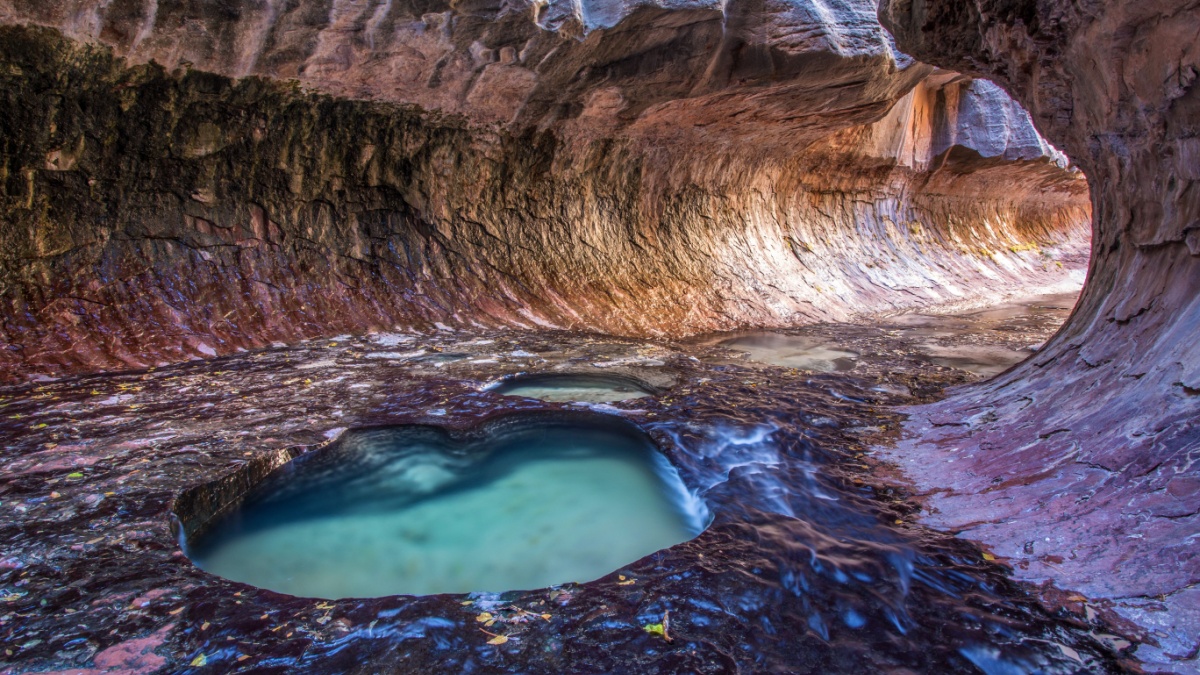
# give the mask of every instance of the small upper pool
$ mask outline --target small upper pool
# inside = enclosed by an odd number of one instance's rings
[[[593,580],[656,551],[690,539],[705,527],[707,515],[696,512],[678,475],[645,434],[630,425],[597,415],[562,417],[522,416],[458,438],[436,427],[410,426],[350,431],[332,446],[296,459],[265,477],[235,510],[214,523],[190,526],[184,550],[199,567],[218,576],[293,595],[326,598],[519,590]]]
[[[634,399],[652,395],[649,388],[633,379],[613,375],[553,373],[516,376],[505,380],[492,390],[503,395],[533,398],[551,402],[573,402],[604,403]]]
[[[835,348],[815,339],[772,332],[758,332],[740,335],[720,342],[721,347],[746,353],[752,360],[783,367],[825,372],[840,372],[852,370],[856,365],[859,353]]]

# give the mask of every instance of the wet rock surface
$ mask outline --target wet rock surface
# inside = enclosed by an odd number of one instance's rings
[[[759,364],[729,365],[737,353],[693,343],[647,342],[557,332],[389,333],[324,340],[158,369],[6,388],[0,406],[3,447],[0,515],[3,653],[9,672],[364,672],[378,670],[576,672],[861,672],[863,668],[904,672],[977,672],[977,668],[1023,667],[1050,672],[1121,672],[1119,651],[1128,647],[1079,595],[1044,605],[977,547],[915,524],[916,509],[899,488],[881,482],[867,445],[894,434],[901,420],[888,407],[935,397],[944,385],[973,380],[972,374],[932,365],[891,327],[831,325],[811,328],[806,335],[836,340],[862,355],[854,373],[822,374]],[[216,510],[288,459],[319,449],[351,427],[417,423],[467,431],[500,414],[585,411],[619,416],[649,433],[715,518],[699,538],[635,562],[595,582],[496,595],[408,597],[323,601],[290,597],[219,579],[198,570],[182,553],[173,533],[172,509]],[[486,390],[487,384],[512,373],[585,371],[621,372],[667,389],[659,395],[610,404],[570,404],[504,397]],[[1016,344],[1044,339],[1056,322],[1044,316],[991,332]],[[665,618],[668,640],[645,629]],[[191,490],[226,475],[223,489]],[[434,354],[459,354],[454,360],[429,360]]]
[[[1066,326],[1036,357],[1016,370],[929,407],[914,410],[908,429],[913,436],[893,454],[930,500],[930,523],[991,544],[1028,580],[1047,580],[1115,601],[1123,614],[1143,626],[1147,642],[1138,652],[1157,668],[1184,673],[1200,670],[1200,610],[1195,585],[1200,576],[1200,504],[1195,462],[1200,443],[1197,390],[1200,356],[1194,339],[1200,324],[1200,259],[1193,234],[1200,223],[1200,144],[1200,47],[1193,37],[1200,22],[1197,2],[1118,2],[894,1],[882,5],[881,15],[903,49],[923,60],[994,79],[1029,110],[1039,129],[1089,176],[1095,220],[1092,268],[1078,308]]]

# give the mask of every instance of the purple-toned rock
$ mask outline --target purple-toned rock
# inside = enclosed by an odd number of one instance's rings
[[[1079,306],[1066,327],[1033,360],[993,381],[964,390],[940,404],[912,410],[911,438],[892,454],[929,495],[930,521],[992,545],[1028,579],[1045,579],[1115,603],[1121,613],[1139,623],[1158,644],[1143,646],[1138,655],[1169,668],[1193,673],[1200,634],[1195,594],[1189,590],[1200,575],[1200,494],[1196,489],[1195,455],[1200,449],[1200,356],[1195,339],[1200,326],[1200,261],[1188,241],[1200,227],[1200,177],[1195,149],[1200,126],[1200,46],[1194,38],[1200,19],[1200,5],[1174,2],[1034,3],[892,0],[880,9],[903,49],[928,62],[996,79],[1030,110],[1040,130],[1089,176],[1095,217],[1092,269]]]

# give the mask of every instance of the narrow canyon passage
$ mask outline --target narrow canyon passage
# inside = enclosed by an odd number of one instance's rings
[[[1200,3],[806,0],[781,3],[415,3],[398,0],[233,1],[211,5],[163,0],[0,0],[0,672],[795,672],[1198,672],[1197,429],[1200,221]]]

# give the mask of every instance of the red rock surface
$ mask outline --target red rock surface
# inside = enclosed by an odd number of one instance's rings
[[[490,118],[450,94],[451,69],[433,88],[344,89],[357,76],[381,86],[388,81],[359,71],[380,61],[357,29],[345,35],[297,9],[276,17],[278,26],[313,20],[315,43],[297,28],[263,39],[252,13],[193,9],[195,21],[176,18],[163,2],[152,31],[134,49],[125,37],[140,34],[135,15],[111,5],[96,24],[82,3],[14,3],[0,17],[45,23],[143,58],[243,72],[201,47],[267,40],[255,72],[282,78],[284,56],[340,38],[358,46],[335,78],[312,63],[295,71],[306,86],[375,101],[330,100],[269,81],[230,81],[195,71],[171,73],[110,60],[103,48],[82,48],[43,31],[6,37],[5,135],[10,141],[0,269],[5,317],[0,333],[3,380],[170,362],[304,338],[373,328],[455,326],[556,327],[645,336],[850,319],[924,306],[976,304],[1079,282],[1088,238],[1084,181],[1036,134],[1027,116],[996,87],[932,69],[895,54],[885,35],[856,2],[844,7],[851,17],[809,17],[786,31],[798,8],[730,30],[715,10],[639,11],[583,37],[545,31],[508,12],[488,23],[458,15],[447,48],[480,51],[453,31],[496,35],[470,77],[484,79],[515,37],[534,31],[519,52],[538,49],[538,96],[481,96],[488,104],[509,106],[507,127],[479,126]],[[395,46],[415,24],[395,20]],[[179,24],[200,32],[193,41],[170,31]],[[396,106],[397,102],[439,107],[437,113]]]

